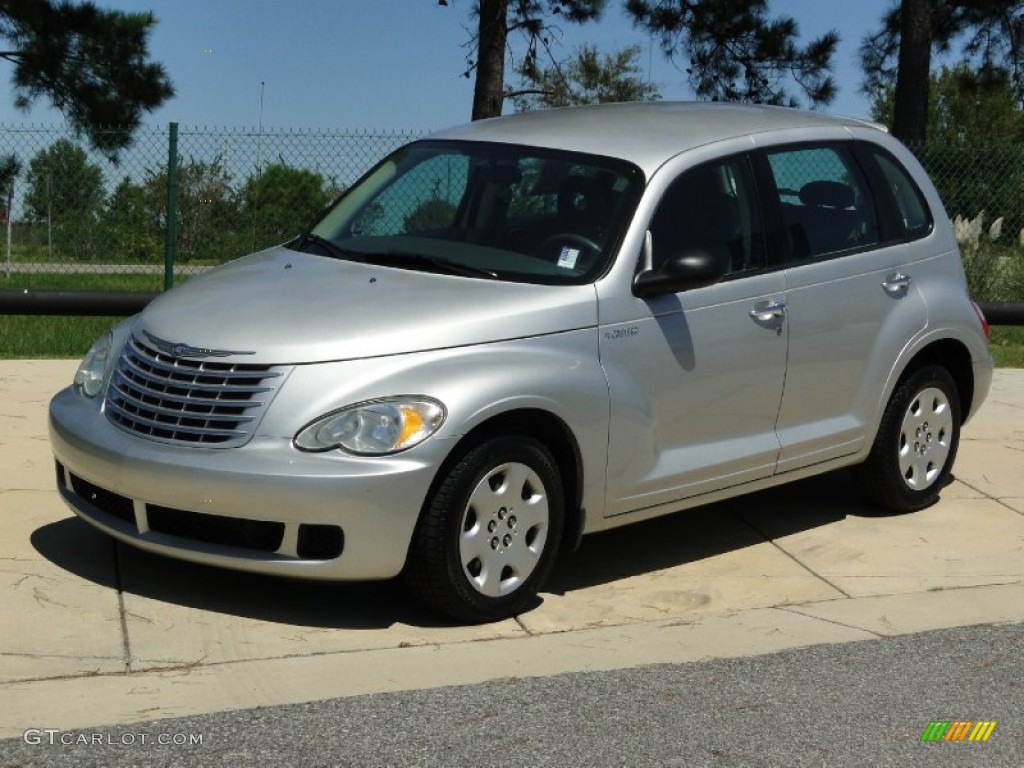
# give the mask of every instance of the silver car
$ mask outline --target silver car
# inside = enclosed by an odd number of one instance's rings
[[[95,343],[69,386],[50,403],[50,428],[60,494],[79,516],[111,536],[151,552],[212,565],[282,576],[342,580],[403,578],[418,599],[460,621],[491,621],[529,608],[560,553],[580,545],[580,536],[852,465],[868,498],[898,512],[934,504],[950,477],[961,426],[981,405],[992,379],[984,319],[969,299],[955,237],[936,192],[912,154],[875,124],[785,109],[735,105],[653,103],[597,106],[503,117],[448,130],[401,148],[363,176],[298,239],[229,263],[168,292]]]

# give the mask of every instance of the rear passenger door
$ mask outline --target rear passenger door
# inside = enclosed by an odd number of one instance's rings
[[[777,472],[782,473],[857,452],[871,436],[870,431],[888,375],[902,348],[927,322],[926,306],[913,281],[914,244],[907,242],[905,228],[898,226],[892,195],[870,151],[850,141],[769,149],[765,154],[770,198],[785,226],[786,241],[783,245],[789,347],[785,385],[776,430],[781,445]]]

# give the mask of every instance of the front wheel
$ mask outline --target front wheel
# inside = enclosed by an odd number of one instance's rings
[[[425,506],[413,538],[404,575],[407,586],[415,596],[430,607],[461,621],[482,622],[509,617],[528,607],[551,570],[561,538],[564,521],[564,494],[557,464],[547,448],[532,438],[521,436],[502,436],[483,443],[467,451],[446,473]]]
[[[897,387],[886,408],[870,454],[858,472],[863,490],[870,499],[895,512],[907,512],[921,509],[937,502],[940,490],[948,483],[958,447],[961,417],[958,390],[948,371],[941,366],[931,365],[920,369]]]

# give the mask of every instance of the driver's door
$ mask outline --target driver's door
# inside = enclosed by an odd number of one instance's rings
[[[765,240],[748,158],[743,155],[708,163],[683,173],[667,190],[649,226],[654,264],[671,253],[692,248],[711,253],[725,265],[725,279],[717,285],[637,300],[626,318],[601,326],[599,344],[611,396],[606,514],[613,515],[656,507],[772,475],[780,446],[774,430],[785,378],[787,332],[784,301],[784,274],[765,270]]]

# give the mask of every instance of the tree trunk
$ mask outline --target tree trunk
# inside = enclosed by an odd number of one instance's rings
[[[478,49],[472,120],[499,116],[502,111],[504,84],[504,69],[507,32],[507,18],[508,0],[480,0],[479,13]]]
[[[892,134],[908,145],[922,145],[926,139],[926,134],[930,73],[930,61],[932,42],[932,24],[933,0],[903,0],[900,15],[901,29]]]

